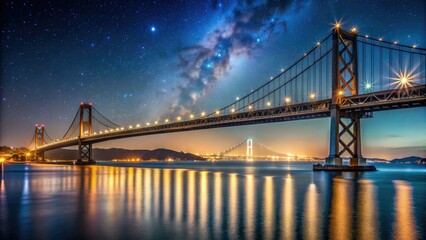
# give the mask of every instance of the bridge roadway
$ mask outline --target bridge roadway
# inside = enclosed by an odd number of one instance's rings
[[[107,133],[85,136],[80,139],[82,143],[97,143],[112,140],[148,135],[196,130],[244,125],[288,121],[328,117],[330,116],[330,111],[331,99],[315,101],[272,108],[218,116],[208,116],[190,120],[155,125],[144,127],[120,130],[114,130]],[[396,89],[385,91],[346,97],[342,97],[340,108],[345,114],[358,113],[364,113],[387,110],[417,107],[426,106],[426,84],[420,86],[410,87],[403,89]],[[75,138],[73,139],[47,144],[31,150],[45,151],[78,145],[79,139]]]

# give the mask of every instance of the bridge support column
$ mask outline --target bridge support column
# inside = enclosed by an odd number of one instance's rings
[[[44,125],[43,123],[40,127],[37,123],[35,127],[34,137],[35,143],[34,141],[35,146],[34,144],[35,149],[45,144],[46,143],[45,138],[45,130]],[[37,151],[36,149],[34,156],[34,160],[37,161],[45,161],[44,152],[45,151]]]
[[[342,158],[340,157],[339,150],[339,131],[340,113],[339,106],[337,105],[331,105],[330,114],[331,118],[330,127],[330,153],[329,157],[326,158],[326,165],[342,165]]]
[[[92,157],[92,144],[90,143],[82,143],[80,140],[79,142],[78,149],[77,164],[95,164],[95,162]]]
[[[88,136],[92,134],[92,104],[82,103],[80,105],[80,120],[79,127],[80,125],[79,139],[78,150],[77,163],[75,164],[93,164],[97,163],[93,160],[92,149],[92,143],[87,142],[83,142],[82,137]]]
[[[348,113],[339,109],[343,99],[348,96],[358,95],[358,86],[357,35],[342,31],[337,27],[333,30],[332,41],[332,103],[329,110],[331,119],[330,126],[330,151],[329,155],[326,159],[326,166],[314,166],[314,170],[351,170],[350,166],[356,170],[372,170],[367,167],[361,167],[366,165],[366,160],[362,157],[361,150],[361,130],[360,128],[361,118],[365,116],[361,113]],[[350,158],[350,164],[349,168],[343,167],[342,157],[346,152]]]

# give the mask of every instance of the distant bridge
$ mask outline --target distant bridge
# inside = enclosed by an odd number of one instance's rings
[[[329,155],[326,161],[327,165],[342,165],[342,156],[351,157],[350,165],[366,165],[361,149],[361,119],[372,117],[373,112],[404,108],[421,107],[426,105],[426,49],[415,46],[409,46],[361,35],[356,30],[346,31],[336,25],[332,32],[292,65],[252,92],[224,107],[207,114],[203,112],[186,116],[179,116],[175,119],[163,119],[141,125],[123,127],[113,122],[96,110],[91,104],[81,103],[73,121],[62,138],[55,140],[51,139],[44,126],[36,126],[32,143],[32,151],[36,153],[37,159],[44,159],[44,152],[65,147],[78,146],[78,163],[94,163],[92,156],[92,145],[101,142],[132,137],[204,129],[317,118],[330,117],[330,144]]]
[[[272,149],[269,147],[259,142],[253,140],[253,139],[249,138],[219,153],[214,154],[210,155],[206,155],[205,157],[217,159],[234,159],[243,160],[266,159],[283,159],[288,160],[293,159],[296,157],[291,155],[282,153]]]

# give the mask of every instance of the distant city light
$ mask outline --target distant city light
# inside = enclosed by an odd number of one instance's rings
[[[151,27],[151,32],[155,32],[156,31],[156,27],[154,26]]]

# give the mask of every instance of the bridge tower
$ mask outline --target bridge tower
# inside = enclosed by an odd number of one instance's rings
[[[80,128],[78,140],[78,149],[77,164],[88,163],[94,163],[94,161],[92,157],[92,143],[90,142],[84,142],[80,139],[85,136],[92,134],[92,105],[90,102],[89,104],[85,103],[81,103],[80,105],[79,116],[80,114],[79,128]]]
[[[361,119],[365,115],[361,113],[344,114],[340,109],[340,105],[344,97],[358,95],[358,70],[357,37],[355,33],[350,33],[342,31],[337,27],[333,30],[332,41],[332,103],[330,106],[331,123],[330,128],[330,150],[329,157],[326,158],[326,165],[342,165],[342,156],[345,152],[350,155],[350,165],[354,166],[359,165],[366,165],[366,160],[362,157],[361,150]]]
[[[247,139],[247,144],[246,153],[247,159],[252,159],[253,157],[253,139],[249,138],[251,139]]]
[[[45,144],[46,143],[45,138],[45,129],[44,124],[40,125],[40,127],[37,123],[35,127],[34,138],[34,147],[36,150],[34,155],[34,159],[37,161],[40,160],[44,161],[44,151],[37,151],[37,148]]]

